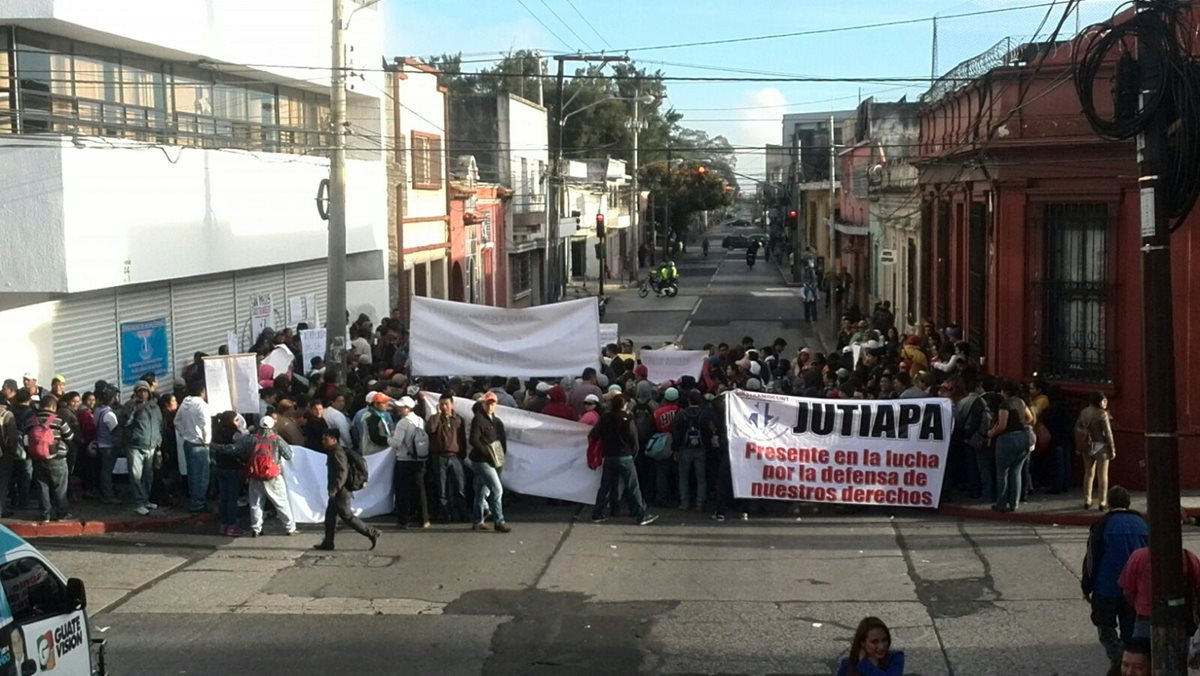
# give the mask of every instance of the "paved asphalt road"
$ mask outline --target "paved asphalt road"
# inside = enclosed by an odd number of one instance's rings
[[[388,528],[377,550],[368,553],[363,537],[342,531],[336,553],[313,552],[320,535],[310,527],[297,536],[231,540],[214,535],[212,525],[171,533],[129,534],[38,543],[65,572],[88,580],[95,625],[109,638],[112,673],[121,675],[326,674],[831,674],[862,615],[879,615],[893,627],[895,646],[907,652],[909,674],[1083,675],[1104,673],[1105,662],[1079,591],[1078,573],[1087,531],[1079,528],[959,521],[917,511],[773,512],[718,524],[699,513],[664,510],[660,522],[642,528],[620,518],[595,526],[577,506],[549,506],[529,497],[509,509],[512,534],[476,533],[463,524],[404,531]],[[741,251],[726,256],[716,246],[707,260],[689,256],[682,265],[682,295],[674,300],[615,293],[609,316],[640,342],[683,337],[688,346],[751,335],[763,342],[782,334],[794,346],[814,339],[811,328],[795,320],[798,305],[772,265],[746,269]]]

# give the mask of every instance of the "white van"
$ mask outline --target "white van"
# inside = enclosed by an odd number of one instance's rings
[[[90,621],[86,613],[86,594],[83,581],[77,578],[66,579],[38,550],[6,527],[0,525],[0,653],[0,676],[28,676],[43,673],[59,676],[106,676],[104,639],[94,639]]]

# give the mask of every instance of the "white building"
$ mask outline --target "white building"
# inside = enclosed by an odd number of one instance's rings
[[[609,158],[568,162],[564,218],[578,218],[577,229],[565,236],[569,237],[568,271],[571,282],[587,284],[600,278],[600,263],[598,252],[599,240],[597,234],[598,214],[604,214],[606,235],[605,253],[608,272],[606,283],[619,284],[631,274],[636,275],[636,243],[631,228],[632,194],[625,161]],[[559,230],[570,230],[573,225]]]
[[[454,158],[474,156],[481,182],[498,184],[511,190],[512,194],[505,220],[509,299],[510,307],[527,307],[542,304],[547,240],[546,183],[549,154],[547,108],[512,94],[502,94],[495,96],[455,96],[451,102],[451,153]]]
[[[389,222],[397,224],[389,232],[393,263],[392,275],[400,280],[393,295],[393,305],[400,307],[403,315],[407,318],[412,296],[447,299],[450,274],[450,229],[447,156],[446,149],[448,110],[448,91],[438,84],[437,70],[413,58],[397,58],[389,68],[387,78],[392,97],[388,110],[386,127],[389,144]]]
[[[271,326],[293,325],[314,311],[290,307],[292,298],[311,299],[323,320],[326,279],[326,225],[315,208],[319,182],[328,176],[329,121],[330,3],[325,0],[295,0],[283,6],[275,0],[172,0],[168,12],[160,1],[0,0],[0,167],[0,238],[11,244],[0,251],[0,373],[7,378],[32,370],[48,382],[51,373],[62,373],[83,389],[98,377],[129,384],[138,371],[174,375],[199,351],[214,353],[232,331],[244,348],[252,339],[251,298],[258,298]],[[348,245],[348,309],[378,317],[388,311],[386,179],[380,139],[382,113],[381,24],[377,11],[351,2],[351,65],[365,68],[349,79]]]

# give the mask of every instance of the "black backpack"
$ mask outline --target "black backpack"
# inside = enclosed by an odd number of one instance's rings
[[[683,447],[691,449],[699,449],[703,448],[703,438],[700,426],[700,413],[687,414],[686,426],[683,441]]]
[[[346,451],[347,461],[347,478],[345,484],[345,488],[351,492],[361,490],[366,484],[368,480],[368,469],[365,459],[360,453],[353,451]]]

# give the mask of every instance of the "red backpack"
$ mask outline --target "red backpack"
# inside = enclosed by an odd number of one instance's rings
[[[27,454],[33,459],[45,460],[52,457],[56,442],[52,424],[58,419],[55,414],[50,414],[45,421],[35,422],[27,432],[26,445]]]
[[[276,459],[274,441],[277,437],[274,433],[264,436],[257,436],[252,450],[247,468],[247,475],[252,479],[263,481],[269,481],[279,476],[281,469]]]

